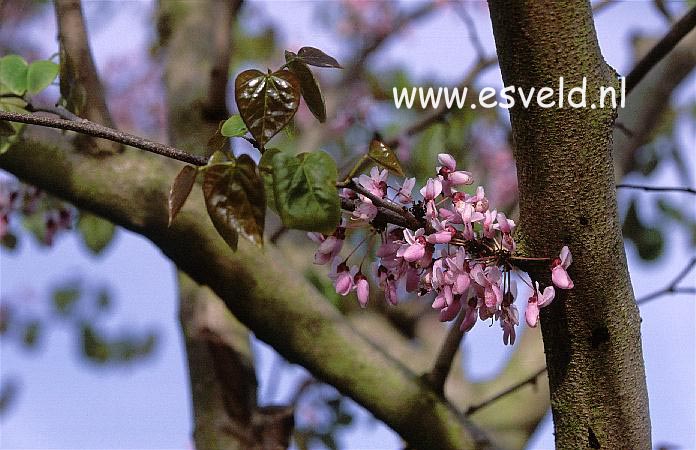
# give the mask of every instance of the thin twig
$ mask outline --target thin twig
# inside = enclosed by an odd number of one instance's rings
[[[642,185],[630,184],[619,184],[615,186],[618,188],[635,189],[647,191],[662,192],[670,191],[673,192],[681,192],[693,194],[696,194],[696,189],[687,187],[658,187]]]
[[[617,121],[614,122],[614,127],[623,132],[627,137],[631,138],[636,134],[622,123]]]
[[[436,1],[432,1],[424,4],[409,13],[403,14],[395,20],[394,24],[390,30],[377,35],[364,45],[359,51],[353,62],[346,70],[341,84],[345,86],[353,83],[360,78],[360,75],[368,58],[384,44],[387,40],[400,32],[409,24],[426,16],[440,5]]]
[[[463,21],[465,26],[467,29],[469,39],[477,55],[479,61],[484,60],[485,58],[485,49],[481,42],[480,38],[476,29],[475,22],[471,16],[470,16],[464,3],[456,2],[452,4],[455,11]]]
[[[692,7],[679,21],[676,22],[670,30],[636,65],[626,78],[626,92],[630,93],[635,87],[654,66],[658,63],[676,46],[683,37],[696,27],[696,7]]]
[[[490,398],[478,404],[469,407],[464,414],[468,416],[485,407],[493,403],[503,397],[514,392],[528,384],[535,384],[538,377],[548,369],[544,367],[526,379],[497,394]]]
[[[434,364],[431,370],[428,374],[428,379],[434,389],[438,394],[443,395],[445,383],[449,374],[456,354],[459,349],[464,333],[459,329],[465,317],[465,308],[462,308],[443,342]]]
[[[669,284],[668,286],[638,299],[635,302],[640,305],[665,295],[672,294],[696,294],[696,287],[679,287],[677,286],[696,265],[696,257],[693,257]],[[477,405],[468,408],[465,413],[466,416],[470,415],[483,407],[515,391],[526,384],[535,381],[537,377],[545,371],[546,366],[535,374],[511,387],[497,394],[491,398]]]
[[[290,230],[282,224],[269,238],[269,242],[275,245],[280,238]]]
[[[378,216],[372,221],[376,221],[393,224],[404,228],[415,229],[419,228],[417,226],[414,228],[415,224],[405,218],[402,214],[398,214],[389,209],[378,207]],[[346,211],[354,211],[357,205],[355,200],[341,198],[341,208]]]
[[[668,285],[667,287],[647,295],[636,300],[636,304],[640,305],[665,295],[672,294],[691,294],[696,293],[696,288],[686,287],[679,287],[677,286],[696,265],[696,257],[693,257],[687,264]]]
[[[127,145],[184,162],[199,166],[207,165],[207,159],[201,156],[191,154],[170,146],[165,145],[94,123],[86,119],[74,120],[68,120],[48,117],[31,114],[24,114],[0,111],[0,120],[30,124],[73,131]]]

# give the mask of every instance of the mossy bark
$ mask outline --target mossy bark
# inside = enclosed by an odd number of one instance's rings
[[[557,290],[557,298],[551,306],[542,310],[541,322],[548,368],[557,448],[651,448],[647,393],[640,337],[640,319],[631,286],[618,218],[612,156],[612,127],[617,111],[590,107],[598,104],[599,86],[618,86],[617,76],[602,58],[594,27],[590,3],[586,1],[559,2],[547,0],[528,0],[511,3],[503,0],[490,0],[489,5],[504,84],[525,88],[558,87],[560,75],[564,77],[566,89],[582,85],[583,77],[587,79],[587,108],[575,108],[557,108],[523,107],[519,104],[510,110],[520,193],[520,241],[525,252],[535,256],[556,256],[563,245],[570,246],[574,260],[569,272],[575,283],[575,289],[567,291]],[[549,283],[548,266],[532,272],[539,280]]]

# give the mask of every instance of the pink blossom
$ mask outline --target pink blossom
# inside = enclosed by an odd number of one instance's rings
[[[438,179],[429,178],[426,183],[426,184],[420,191],[426,201],[429,201],[434,199],[440,195],[442,191],[442,182]]]
[[[547,286],[544,290],[542,295],[539,289],[539,283],[535,282],[536,287],[532,295],[529,298],[527,307],[525,313],[526,322],[531,327],[536,327],[539,317],[539,312],[540,308],[547,306],[553,301],[556,292],[552,286]]]
[[[419,228],[415,234],[410,230],[406,229],[404,231],[404,238],[406,243],[401,246],[396,255],[398,257],[403,257],[405,261],[411,262],[420,260],[425,254],[425,250],[426,240],[424,236],[424,228]]]
[[[477,309],[478,303],[477,298],[473,297],[468,300],[465,313],[465,316],[461,325],[459,329],[463,332],[467,332],[471,330],[475,324],[477,320]]]
[[[486,238],[493,239],[495,231],[493,223],[496,219],[497,215],[497,211],[493,210],[491,211],[489,210],[484,213],[484,218],[482,226],[483,228],[483,234]]]
[[[512,220],[507,218],[505,214],[500,211],[497,215],[497,227],[502,233],[507,234],[511,234],[515,226],[515,222]]]
[[[400,203],[405,204],[411,203],[413,200],[411,193],[415,185],[416,180],[414,176],[414,178],[409,178],[405,179],[403,183],[398,190],[397,195],[397,199]]]
[[[453,300],[451,304],[446,306],[440,310],[439,319],[442,322],[450,321],[454,319],[460,311],[462,306],[461,300],[461,296],[456,296]]]
[[[453,238],[456,233],[456,229],[450,225],[448,225],[446,221],[432,220],[431,223],[434,229],[435,229],[435,233],[431,234],[426,237],[426,241],[432,244],[442,244],[447,243]]]
[[[328,276],[333,279],[336,293],[343,296],[347,295],[353,288],[353,277],[350,272],[350,271],[345,262],[338,262],[340,258],[336,258],[333,264],[332,271]]]
[[[480,265],[476,265],[471,271],[471,277],[477,284],[483,288],[483,298],[485,305],[489,308],[493,308],[498,306],[502,303],[503,297],[500,287],[501,275],[500,269],[494,266],[482,269]]]
[[[378,212],[378,208],[367,198],[361,195],[360,196],[360,200],[354,211],[352,213],[353,218],[366,222],[370,222],[377,216]]]
[[[354,287],[357,292],[357,297],[361,307],[365,308],[369,299],[369,284],[366,277],[359,270],[355,275],[353,280],[354,282]]]
[[[469,172],[456,170],[456,162],[452,155],[444,153],[438,154],[438,160],[442,166],[437,167],[438,175],[442,178],[443,182],[442,184],[445,195],[450,196],[452,195],[451,186],[466,185],[473,183],[473,175]]]
[[[360,185],[372,194],[380,198],[385,198],[387,191],[387,185],[386,181],[388,177],[388,171],[385,169],[380,172],[378,167],[373,167],[369,176],[363,174],[356,180]]]
[[[573,289],[574,284],[567,272],[567,268],[572,264],[572,255],[568,247],[564,246],[561,251],[560,257],[553,260],[551,265],[552,279],[554,285],[562,289]]]
[[[310,239],[320,244],[314,256],[314,264],[323,265],[333,260],[341,251],[345,237],[345,227],[338,227],[332,235],[326,236],[320,233],[312,232],[306,234]]]
[[[503,331],[503,341],[505,345],[513,345],[516,339],[516,335],[515,326],[519,324],[518,311],[515,305],[513,304],[502,308],[499,321]]]

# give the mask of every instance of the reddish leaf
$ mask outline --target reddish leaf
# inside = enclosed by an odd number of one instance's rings
[[[300,83],[295,74],[288,70],[284,70],[273,73],[265,74],[257,70],[247,70],[238,75],[235,81],[235,100],[242,119],[254,138],[261,147],[286,126],[292,119],[298,107],[301,93]]]
[[[203,185],[203,189],[206,205],[212,221],[218,231],[228,244],[235,250],[237,245],[238,233],[261,247],[263,240],[263,234],[266,204],[263,182],[257,173],[255,163],[248,155],[241,155],[237,160],[235,165],[218,165],[210,166],[206,171]]]
[[[313,66],[331,68],[342,68],[342,67],[337,61],[337,60],[323,52],[323,51],[313,47],[303,47],[297,52],[297,57],[307,64]]]
[[[296,75],[300,82],[301,92],[307,106],[320,123],[324,123],[326,119],[326,110],[324,98],[318,83],[309,67],[299,59],[295,59],[288,62],[289,69]]]
[[[193,166],[188,165],[183,167],[183,168],[176,177],[171,187],[168,200],[169,214],[169,219],[168,226],[170,226],[172,222],[184,204],[191,191],[195,181],[197,173],[197,169]]]

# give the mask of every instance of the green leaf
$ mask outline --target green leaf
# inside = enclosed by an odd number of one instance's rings
[[[112,242],[116,229],[114,224],[109,221],[92,214],[81,211],[77,227],[81,234],[85,246],[95,255],[99,254]]]
[[[399,176],[405,176],[404,172],[393,150],[377,139],[373,139],[370,144],[368,154],[369,158],[378,164]]]
[[[17,249],[18,243],[18,239],[16,235],[10,232],[6,232],[0,240],[0,245],[9,251],[13,251]]]
[[[34,349],[38,343],[42,330],[42,324],[37,320],[33,319],[24,325],[22,338],[25,348],[30,349]]]
[[[301,93],[308,107],[314,116],[323,124],[326,120],[326,112],[325,101],[319,85],[312,72],[306,64],[299,60],[291,60],[288,64],[289,69],[296,75],[299,80],[301,89]]]
[[[71,312],[72,308],[80,297],[81,293],[78,284],[71,284],[55,290],[53,293],[53,304],[55,309],[58,314],[65,316]]]
[[[172,185],[169,193],[168,202],[169,217],[168,226],[171,226],[171,224],[188,197],[192,189],[196,179],[197,171],[196,167],[189,165],[185,165],[176,177]]]
[[[9,127],[3,126],[4,132],[0,133],[0,154],[1,154],[8,150],[12,144],[18,140],[21,132],[24,128],[25,124],[21,123],[2,121],[2,123],[9,126]],[[27,113],[26,107],[26,103],[22,98],[4,97],[6,98],[0,97],[0,110],[4,111],[20,113]],[[15,132],[9,135],[9,128],[11,127]]]
[[[262,155],[259,161],[258,167],[260,176],[264,183],[264,189],[266,197],[266,202],[267,206],[277,213],[278,211],[275,201],[274,191],[273,190],[273,172],[272,161],[274,156],[280,152],[280,150],[276,148],[268,148]]]
[[[291,121],[298,107],[301,93],[299,80],[292,72],[285,70],[266,75],[257,70],[247,70],[238,75],[235,81],[235,98],[238,109],[243,120],[251,134],[261,147]]]
[[[27,75],[27,89],[30,94],[35,94],[41,91],[50,85],[59,73],[59,66],[51,61],[43,60],[33,62],[29,65]]]
[[[266,204],[263,182],[256,171],[256,165],[248,155],[241,155],[234,166],[230,165],[218,165],[210,167],[206,170],[203,187],[205,201],[211,220],[220,234],[232,248],[236,249],[238,233],[259,246],[263,245],[263,234]]]
[[[107,362],[112,357],[110,349],[107,342],[91,325],[84,323],[81,327],[81,333],[80,337],[81,345],[84,356],[93,362],[102,364]]]
[[[623,222],[622,231],[624,238],[631,240],[635,244],[641,259],[648,261],[655,261],[662,253],[664,245],[664,239],[662,233],[659,229],[645,225],[641,222],[638,210],[638,204],[635,199],[632,199]]]
[[[313,47],[302,47],[297,54],[297,58],[302,60],[306,64],[318,67],[335,68],[342,68],[342,67],[337,61],[337,60],[323,52],[323,51]]]
[[[221,128],[221,135],[228,137],[240,137],[245,135],[248,131],[246,126],[243,120],[240,115],[233,115],[226,120],[223,124]]]
[[[337,177],[337,169],[333,158],[325,152],[320,151],[311,153],[302,153],[296,156],[282,152],[275,155],[272,160],[274,193],[276,202],[282,221],[286,227],[310,231],[317,231],[329,234],[338,226],[340,218],[340,202],[335,185]]]
[[[17,95],[23,95],[27,89],[27,76],[28,64],[23,58],[17,55],[8,55],[0,58],[0,81],[13,93]]]

